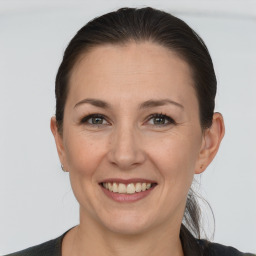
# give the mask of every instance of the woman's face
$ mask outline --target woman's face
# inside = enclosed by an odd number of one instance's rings
[[[130,43],[125,46],[107,45],[96,47],[84,55],[77,63],[73,70],[69,84],[70,88],[64,112],[63,137],[59,136],[58,145],[60,158],[65,169],[69,171],[72,188],[80,206],[81,221],[93,221],[101,228],[121,233],[130,234],[138,233],[160,227],[179,226],[183,216],[187,196],[195,171],[199,171],[200,151],[203,144],[203,138],[199,118],[199,107],[189,66],[173,52],[156,44],[146,43]]]

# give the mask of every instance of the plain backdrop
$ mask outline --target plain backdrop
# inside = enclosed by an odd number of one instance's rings
[[[78,223],[78,206],[71,189],[68,174],[62,173],[50,127],[50,117],[54,115],[55,107],[54,84],[55,76],[65,48],[78,29],[91,19],[102,14],[125,6],[134,7],[151,6],[170,12],[184,20],[199,33],[206,43],[212,56],[218,80],[218,91],[215,109],[224,115],[226,126],[226,134],[217,157],[207,170],[198,179],[198,191],[211,205],[215,214],[216,226],[214,241],[220,243],[233,246],[242,251],[256,252],[256,76],[256,1],[160,1],[103,1],[93,1],[0,1],[0,207],[0,254],[5,254],[37,244],[56,237]],[[203,205],[204,220],[206,233],[211,236],[212,223],[209,210]]]

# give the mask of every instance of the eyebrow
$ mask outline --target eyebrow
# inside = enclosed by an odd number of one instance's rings
[[[184,106],[182,105],[181,104],[169,99],[165,99],[155,100],[151,99],[144,102],[139,105],[139,109],[145,109],[154,107],[163,106],[169,104],[175,105],[176,106],[182,109],[184,109]],[[90,98],[86,98],[78,102],[74,107],[74,108],[78,107],[78,106],[86,103],[101,108],[105,109],[109,109],[112,107],[107,102],[97,99]]]
[[[98,99],[86,98],[88,99],[84,99],[78,102],[74,107],[75,108],[80,105],[87,103],[92,105],[98,107],[106,109],[109,109],[110,107],[110,105],[106,102]]]
[[[163,106],[168,104],[172,104],[180,108],[184,109],[184,106],[179,103],[176,102],[172,100],[168,99],[155,100],[151,99],[151,100],[146,101],[140,104],[139,110],[140,109],[150,108],[154,107]]]

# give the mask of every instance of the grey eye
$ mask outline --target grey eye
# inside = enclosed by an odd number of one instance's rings
[[[166,115],[162,114],[159,114],[158,113],[151,115],[151,116],[149,120],[150,125],[161,126],[159,127],[173,124],[176,124],[174,120],[170,117]]]
[[[95,117],[88,119],[92,121],[89,123],[94,124],[103,124],[103,118],[98,117]]]
[[[164,117],[154,117],[153,120],[154,120],[153,123],[156,124],[162,124],[160,125],[165,124],[166,120],[166,118]]]
[[[99,125],[104,125],[108,124],[108,123],[103,115],[97,114],[92,114],[87,116],[83,118],[82,117],[81,124],[96,125],[96,126]]]

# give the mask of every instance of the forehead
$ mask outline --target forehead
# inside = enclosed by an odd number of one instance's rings
[[[71,99],[78,100],[83,96],[97,97],[101,96],[108,97],[109,100],[115,100],[117,95],[120,97],[127,98],[131,97],[140,100],[144,100],[149,97],[165,97],[169,95],[177,100],[182,100],[185,94],[190,94],[195,95],[191,70],[187,63],[183,60],[174,52],[164,47],[154,43],[148,42],[134,43],[123,45],[104,45],[93,48],[88,52],[81,56],[74,67],[71,75],[69,84],[70,88],[69,95]],[[136,95],[131,93],[135,91],[139,93]]]

